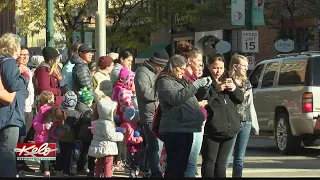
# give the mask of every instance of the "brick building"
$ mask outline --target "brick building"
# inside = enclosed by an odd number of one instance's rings
[[[162,44],[166,43],[171,45],[171,54],[175,53],[175,46],[178,41],[186,40],[190,42],[202,51],[204,56],[211,52],[217,51],[215,49],[207,45],[209,41],[214,41],[215,38],[222,40],[227,41],[231,44],[231,51],[225,54],[227,61],[233,53],[241,53],[241,31],[247,28],[240,26],[231,26],[231,18],[217,19],[212,19],[212,21],[202,22],[192,28],[186,23],[181,20],[184,18],[174,17],[172,23],[171,28],[163,28],[152,34],[151,44]],[[257,26],[256,29],[259,33],[259,53],[254,54],[257,63],[263,60],[272,58],[281,53],[274,48],[275,41],[283,37],[289,37],[291,40],[293,35],[292,29],[296,30],[296,39],[295,39],[300,51],[306,51],[319,50],[319,23],[317,18],[311,17],[312,18],[295,19],[295,28],[292,28],[291,24],[292,20],[283,20],[279,21],[279,29],[272,28],[267,26]],[[303,41],[307,40],[307,42]]]

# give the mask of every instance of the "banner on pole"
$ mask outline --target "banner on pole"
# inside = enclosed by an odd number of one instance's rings
[[[241,25],[241,26],[245,25],[245,0],[231,0],[231,21],[232,25]]]
[[[265,25],[264,14],[264,6],[265,0],[253,0],[252,3],[253,3],[252,6],[252,14],[251,19],[252,17],[252,23],[254,26]]]

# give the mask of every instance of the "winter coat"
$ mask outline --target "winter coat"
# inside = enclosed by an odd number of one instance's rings
[[[240,89],[237,86],[234,91],[224,90],[226,91],[220,92],[217,88],[217,84],[214,79],[210,88],[209,93],[207,98],[208,102],[208,106],[206,106],[207,112],[208,112],[208,116],[206,124],[203,132],[211,137],[222,138],[228,138],[236,136],[240,130],[240,126],[239,115],[237,111],[237,104],[241,104],[244,100],[244,96]],[[210,70],[206,67],[203,75],[204,77],[211,76]]]
[[[118,154],[117,141],[122,141],[124,136],[123,135],[123,134],[115,131],[115,127],[113,121],[114,115],[113,113],[116,107],[116,103],[110,100],[103,99],[97,102],[97,108],[100,119],[96,120],[95,123],[93,139],[89,148],[88,155],[90,156],[100,158],[98,157],[103,157],[111,155],[116,155]]]
[[[40,93],[45,90],[50,91],[54,94],[55,98],[55,105],[58,106],[61,104],[63,96],[62,91],[60,87],[60,81],[56,75],[54,74],[49,75],[50,70],[50,66],[44,62],[36,69],[35,73],[36,83],[37,92]]]
[[[44,105],[40,107],[38,113],[34,118],[33,122],[33,126],[35,131],[34,138],[34,142],[37,143],[43,143],[47,142],[49,138],[50,132],[47,128],[46,130],[46,123],[48,122],[44,122],[45,118],[45,113],[53,107],[48,105]]]
[[[162,113],[159,129],[159,133],[174,132],[184,132],[182,133],[191,132],[201,132],[202,128],[202,124],[204,119],[204,116],[202,112],[197,99],[195,95],[197,92],[197,88],[193,85],[188,83],[183,79],[179,80],[173,77],[167,75],[163,75],[158,79],[157,86],[157,91],[159,98],[160,105]]]
[[[75,57],[71,59],[71,63],[75,64],[72,70],[72,90],[75,92],[79,92],[80,90],[80,88],[84,88],[85,87],[88,89],[92,91],[93,89],[93,79],[91,71],[90,72],[88,65],[79,57],[81,56],[75,56]]]
[[[1,129],[9,125],[12,126],[22,127],[25,125],[24,112],[25,105],[26,99],[26,92],[28,81],[24,76],[22,76],[18,67],[16,60],[12,57],[8,57],[0,56],[0,71],[1,75],[0,75],[4,88],[9,92],[16,92],[15,98],[11,104],[0,104],[0,129]]]
[[[143,65],[138,68],[135,75],[135,83],[136,93],[138,105],[140,120],[141,123],[151,123],[153,119],[156,109],[159,103],[158,98],[155,92],[155,84],[156,74],[155,70],[148,62],[144,62]]]

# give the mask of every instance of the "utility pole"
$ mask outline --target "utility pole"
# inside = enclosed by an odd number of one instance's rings
[[[46,46],[51,47],[55,46],[54,45],[54,7],[53,0],[46,0],[46,10],[47,8],[46,15]]]
[[[247,13],[246,21],[246,25],[248,30],[254,30],[254,27],[252,23],[252,10],[253,0],[247,0],[247,10],[246,15]]]
[[[99,57],[107,55],[106,54],[106,3],[108,3],[108,1],[106,0],[98,0],[98,10],[95,14],[95,23],[96,21],[95,28],[95,48],[97,51],[95,54],[95,60],[97,61]]]

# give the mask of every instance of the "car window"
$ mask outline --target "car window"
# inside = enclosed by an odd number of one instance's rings
[[[257,88],[258,86],[259,80],[261,75],[262,69],[263,71],[264,64],[260,64],[262,65],[257,66],[252,72],[250,75],[249,79],[251,84],[253,88]]]
[[[273,63],[268,63],[265,70],[262,81],[261,88],[265,88],[272,87],[273,85],[274,80],[276,72],[278,68],[279,63],[277,62],[271,62]]]
[[[288,59],[290,60],[284,60],[281,66],[278,83],[278,85],[291,85],[304,84],[305,80],[306,71],[307,63],[307,59],[297,60],[292,60]]]

